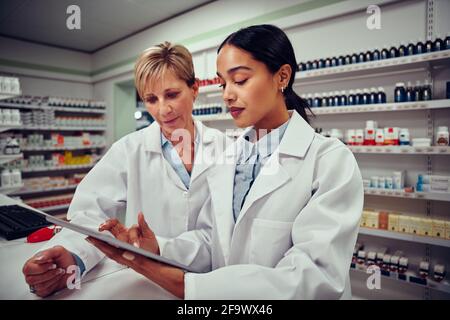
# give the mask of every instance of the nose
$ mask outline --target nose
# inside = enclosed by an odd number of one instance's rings
[[[169,115],[173,112],[173,108],[172,107],[169,103],[163,102],[160,107],[159,110],[161,116],[165,117]]]
[[[224,102],[228,104],[230,104],[234,101],[236,100],[236,95],[230,87],[231,86],[226,86],[223,91],[223,94],[222,94]]]

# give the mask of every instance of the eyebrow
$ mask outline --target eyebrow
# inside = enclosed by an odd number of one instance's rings
[[[169,91],[173,90],[177,91],[181,89],[179,88],[168,88],[163,91],[166,93]],[[148,93],[144,95],[146,96],[144,97],[156,96],[152,93]]]
[[[241,69],[248,70],[248,71],[252,71],[253,70],[249,67],[240,65],[229,69],[227,72],[229,74],[233,73]],[[221,77],[221,75],[218,71],[217,74],[217,75]]]

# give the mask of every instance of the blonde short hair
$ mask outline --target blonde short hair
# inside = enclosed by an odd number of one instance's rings
[[[146,49],[139,57],[135,65],[134,73],[135,77],[135,85],[139,95],[143,100],[144,91],[148,80],[151,79],[157,81],[162,78],[166,71],[171,71],[182,80],[184,80],[190,88],[195,82],[195,76],[192,57],[188,49],[181,45],[174,45],[169,42],[165,42]]]

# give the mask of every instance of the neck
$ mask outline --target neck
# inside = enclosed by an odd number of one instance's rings
[[[278,106],[274,108],[259,121],[253,126],[257,134],[257,139],[260,139],[265,133],[269,133],[270,131],[279,127],[286,122],[289,118],[289,114],[286,106],[283,100],[282,104],[281,102]],[[260,130],[262,131],[260,134]]]
[[[185,127],[183,128],[177,128],[179,129],[183,129],[188,131],[190,140],[187,145],[191,145],[194,143],[195,137],[195,127],[193,119],[191,118],[187,123]],[[172,132],[168,133],[163,130],[162,131],[163,135],[171,142],[173,146],[175,146],[184,141],[181,139],[179,139],[181,137],[177,134],[178,139],[171,139],[173,138]]]

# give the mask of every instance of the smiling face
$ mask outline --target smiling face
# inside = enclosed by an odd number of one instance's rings
[[[148,111],[160,126],[163,133],[166,138],[170,138],[175,129],[185,129],[189,131],[192,138],[194,127],[192,114],[193,104],[198,93],[198,86],[196,82],[192,87],[188,86],[186,82],[175,75],[172,71],[168,70],[161,78],[147,81],[144,91],[143,97],[145,105]]]
[[[225,45],[220,51],[217,58],[217,71],[223,91],[223,98],[233,117],[236,125],[241,128],[250,126],[254,126],[258,129],[269,129],[276,128],[287,120],[288,115],[284,99],[280,89],[283,85],[279,73],[272,74],[268,69],[265,64],[254,59],[250,53],[231,45]]]

